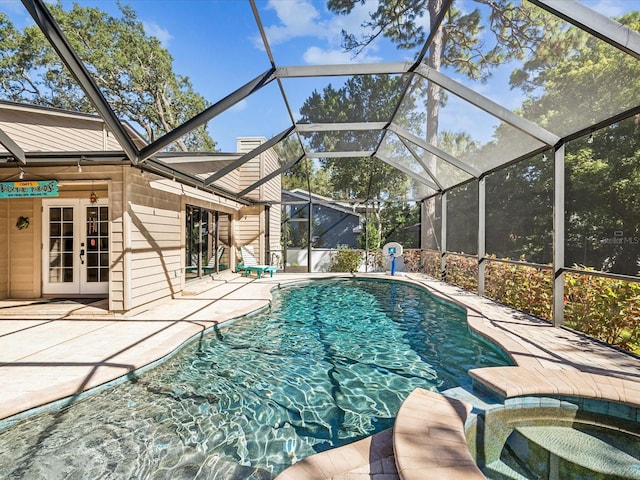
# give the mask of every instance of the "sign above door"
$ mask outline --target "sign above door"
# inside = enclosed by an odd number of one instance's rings
[[[38,197],[57,197],[59,196],[57,180],[45,180],[43,181],[28,181],[6,182],[0,182],[0,198]]]

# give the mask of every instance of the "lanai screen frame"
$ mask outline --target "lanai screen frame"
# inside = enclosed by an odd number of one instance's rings
[[[95,108],[123,148],[123,157],[113,161],[125,162],[142,169],[248,204],[258,203],[245,196],[261,185],[306,158],[340,158],[367,157],[376,158],[393,166],[427,186],[442,199],[442,208],[445,213],[447,193],[465,182],[478,182],[478,292],[484,295],[484,271],[486,263],[485,228],[485,180],[487,175],[547,151],[553,151],[554,169],[553,235],[553,325],[563,324],[564,273],[577,270],[565,265],[564,247],[565,243],[565,147],[568,142],[640,113],[640,105],[606,119],[596,124],[586,126],[561,137],[524,118],[444,74],[429,67],[423,62],[436,32],[454,1],[444,0],[434,27],[414,62],[281,67],[276,64],[255,0],[249,0],[271,67],[235,90],[183,124],[142,148],[138,148],[110,106],[42,0],[21,0],[24,6],[68,68]],[[395,117],[414,79],[432,82],[534,140],[536,147],[524,154],[486,170],[479,169],[416,136],[395,122]],[[291,125],[259,147],[243,155],[226,168],[214,173],[204,180],[159,158],[159,154],[176,140],[224,112],[272,82],[277,84],[289,114]],[[393,116],[388,121],[314,124],[303,124],[296,121],[282,79],[382,74],[404,75],[406,82]],[[583,30],[640,61],[640,34],[573,0],[527,0],[532,4]],[[280,169],[238,192],[223,191],[213,183],[266,150],[292,137],[297,139],[302,154],[287,160]],[[382,146],[387,135],[392,136],[407,147],[407,152],[416,156],[411,147],[422,149],[448,165],[465,173],[468,179],[445,187],[436,174],[423,165],[424,175],[412,171],[385,155]],[[310,151],[303,142],[302,134],[338,130],[362,131],[375,129],[384,133],[377,147],[366,151],[340,151],[324,152]],[[86,161],[104,162],[106,156],[88,152],[72,152],[65,159],[63,155],[33,154],[25,151],[0,129],[0,142],[10,154],[4,159],[22,166],[75,161],[80,153]],[[446,268],[446,215],[443,216],[442,268]],[[635,281],[639,278],[603,272],[587,272],[577,272]]]

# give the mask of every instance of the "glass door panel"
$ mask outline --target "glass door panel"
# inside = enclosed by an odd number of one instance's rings
[[[86,220],[85,224],[86,230],[86,283],[96,283],[108,281],[109,269],[108,241],[109,237],[108,226],[108,206],[91,206],[86,208]]]
[[[80,292],[83,294],[108,293],[109,269],[109,223],[108,206],[97,203],[83,203],[82,208],[82,237],[80,241]]]
[[[48,277],[50,283],[73,283],[74,259],[73,253],[75,243],[73,217],[73,207],[64,207],[50,207],[49,214],[49,226]]]

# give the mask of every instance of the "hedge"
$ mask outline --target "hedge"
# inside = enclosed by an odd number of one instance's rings
[[[640,283],[587,274],[565,273],[564,325],[607,343],[635,353],[640,354]],[[552,319],[553,278],[551,269],[493,261],[488,259],[485,272],[485,295],[491,299],[546,320]],[[477,291],[477,258],[447,254],[447,271],[445,280],[468,290]],[[437,251],[406,251],[404,257],[407,271],[421,272],[440,279],[440,255]],[[576,266],[580,270],[590,271],[586,266]]]

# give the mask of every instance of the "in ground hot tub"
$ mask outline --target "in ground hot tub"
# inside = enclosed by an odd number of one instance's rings
[[[495,406],[480,413],[467,425],[466,434],[469,447],[479,466],[489,480],[517,479],[522,480],[563,480],[640,479],[640,430],[638,409],[606,401],[571,397],[558,398],[534,397],[521,397],[507,400],[504,405]]]

